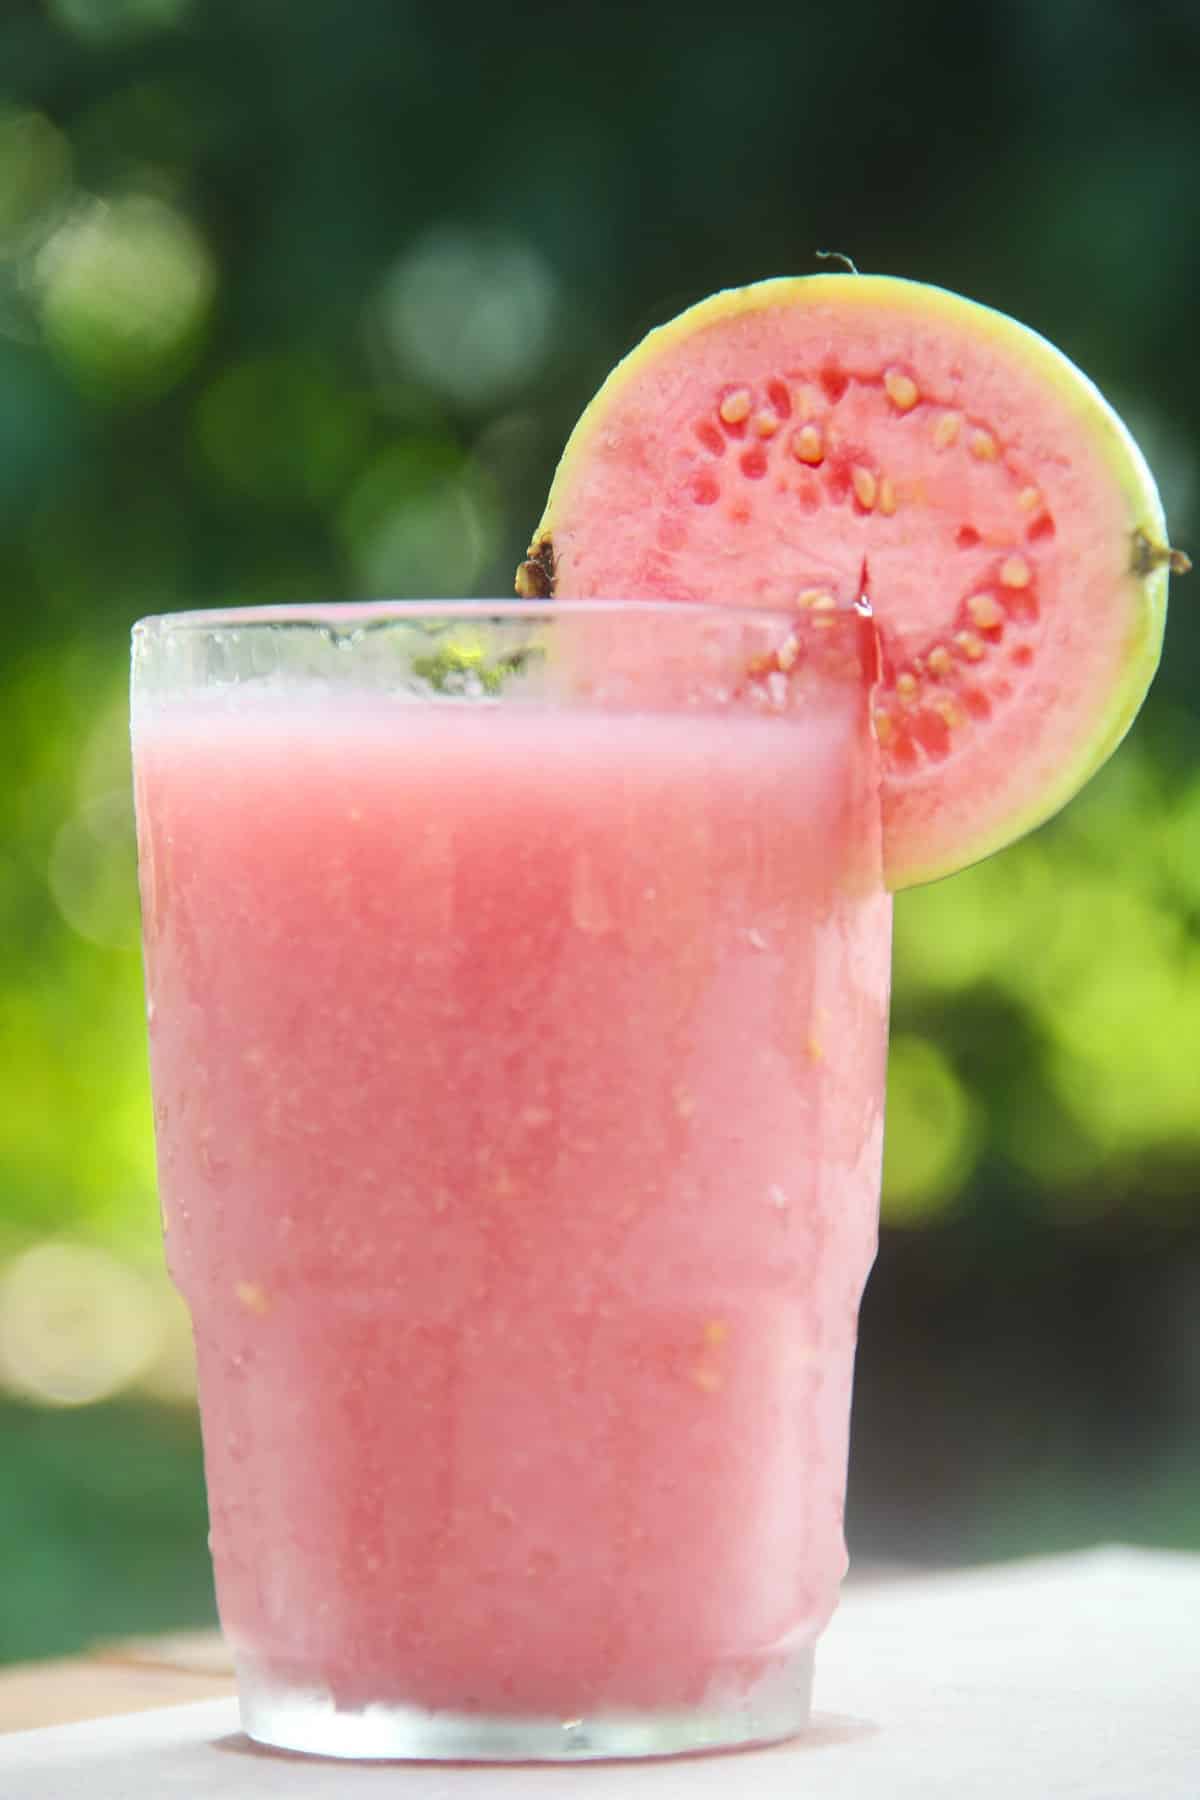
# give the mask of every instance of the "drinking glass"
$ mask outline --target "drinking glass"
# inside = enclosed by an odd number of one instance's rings
[[[167,1261],[193,1317],[217,1594],[247,1732],[262,1743],[331,1756],[519,1760],[651,1755],[785,1738],[808,1719],[815,1641],[831,1615],[845,1565],[842,1520],[856,1315],[877,1236],[891,908],[882,884],[877,754],[867,714],[875,638],[861,610],[789,615],[682,603],[460,603],[254,609],[148,618],[133,633],[133,741],[154,1111]]]

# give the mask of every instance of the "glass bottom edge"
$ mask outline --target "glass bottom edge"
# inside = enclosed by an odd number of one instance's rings
[[[259,1746],[333,1759],[502,1763],[639,1759],[732,1749],[782,1741],[801,1732],[810,1720],[815,1652],[810,1648],[796,1652],[744,1695],[719,1697],[695,1707],[670,1710],[611,1709],[585,1717],[519,1716],[432,1710],[396,1702],[376,1703],[357,1710],[340,1710],[329,1691],[279,1681],[243,1658],[236,1665],[242,1728]]]

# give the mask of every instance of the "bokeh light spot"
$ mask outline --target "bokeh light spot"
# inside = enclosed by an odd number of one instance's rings
[[[273,354],[246,359],[223,371],[201,397],[195,418],[198,443],[206,461],[225,486],[258,501],[279,504],[321,502],[337,492],[357,467],[365,451],[370,423],[365,402],[318,362],[298,354]]]
[[[931,1041],[911,1033],[894,1037],[889,1054],[883,1188],[883,1218],[887,1224],[920,1225],[949,1209],[969,1176],[977,1154],[980,1134],[974,1104],[948,1060]]]
[[[137,1388],[158,1400],[179,1405],[192,1405],[196,1395],[196,1370],[194,1341],[190,1315],[184,1302],[164,1272],[152,1286],[157,1307],[159,1332],[156,1351],[137,1377]]]
[[[134,195],[110,203],[94,202],[58,229],[38,257],[42,321],[48,344],[83,389],[104,398],[131,398],[154,395],[173,385],[190,364],[207,322],[216,289],[216,266],[202,238],[186,216],[152,195]]]
[[[0,110],[0,254],[18,253],[44,230],[48,217],[61,205],[70,186],[72,158],[67,138],[43,115],[34,111]]]
[[[13,1259],[0,1274],[0,1382],[14,1393],[46,1405],[71,1406],[91,1404],[120,1392],[152,1365],[159,1349],[160,1321],[152,1290],[136,1271],[102,1249],[65,1242],[42,1242]]]
[[[462,406],[486,410],[533,378],[553,348],[560,308],[557,282],[549,266],[531,246],[509,234],[443,227],[422,238],[398,260],[383,283],[374,314],[379,339],[388,355],[401,369]]]
[[[116,790],[87,801],[57,832],[50,854],[47,876],[52,896],[63,918],[82,938],[106,948],[133,949],[138,943],[138,924],[135,838],[131,796],[129,790]]]
[[[98,45],[132,39],[156,31],[175,27],[184,20],[191,8],[191,0],[47,0],[47,10],[61,28],[85,42]]]
[[[438,598],[471,595],[496,538],[495,510],[485,478],[464,458],[444,443],[413,444],[398,447],[377,460],[355,487],[342,514],[342,528],[366,595],[402,598]]]

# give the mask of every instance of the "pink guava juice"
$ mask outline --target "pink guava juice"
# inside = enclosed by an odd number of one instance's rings
[[[379,1707],[461,1717],[570,1721],[728,1709],[802,1677],[845,1570],[842,1513],[857,1307],[876,1243],[891,909],[881,884],[878,803],[860,683],[844,680],[786,717],[730,706],[615,708],[545,694],[526,703],[251,683],[135,704],[136,780],[155,1118],[168,1260],[194,1320],[219,1613],[245,1683],[321,1697],[339,1715]]]

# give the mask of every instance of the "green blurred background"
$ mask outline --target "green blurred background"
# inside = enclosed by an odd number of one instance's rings
[[[814,265],[816,247],[849,251],[861,267],[938,281],[1018,315],[1064,346],[1123,410],[1159,475],[1176,544],[1199,544],[1200,12],[1192,0],[812,4],[604,6],[428,6],[397,0],[4,0],[0,29],[0,753],[0,1659],[52,1653],[102,1635],[212,1617],[187,1328],[161,1269],[144,1054],[125,719],[128,627],[143,612],[238,601],[506,593],[567,429],[609,366],[643,331],[714,287]],[[1196,598],[1177,588],[1164,667],[1148,708],[1118,758],[1062,818],[998,860],[899,902],[884,1233],[864,1316],[848,1531],[859,1557],[959,1561],[1117,1538],[1200,1548],[1200,730]]]

